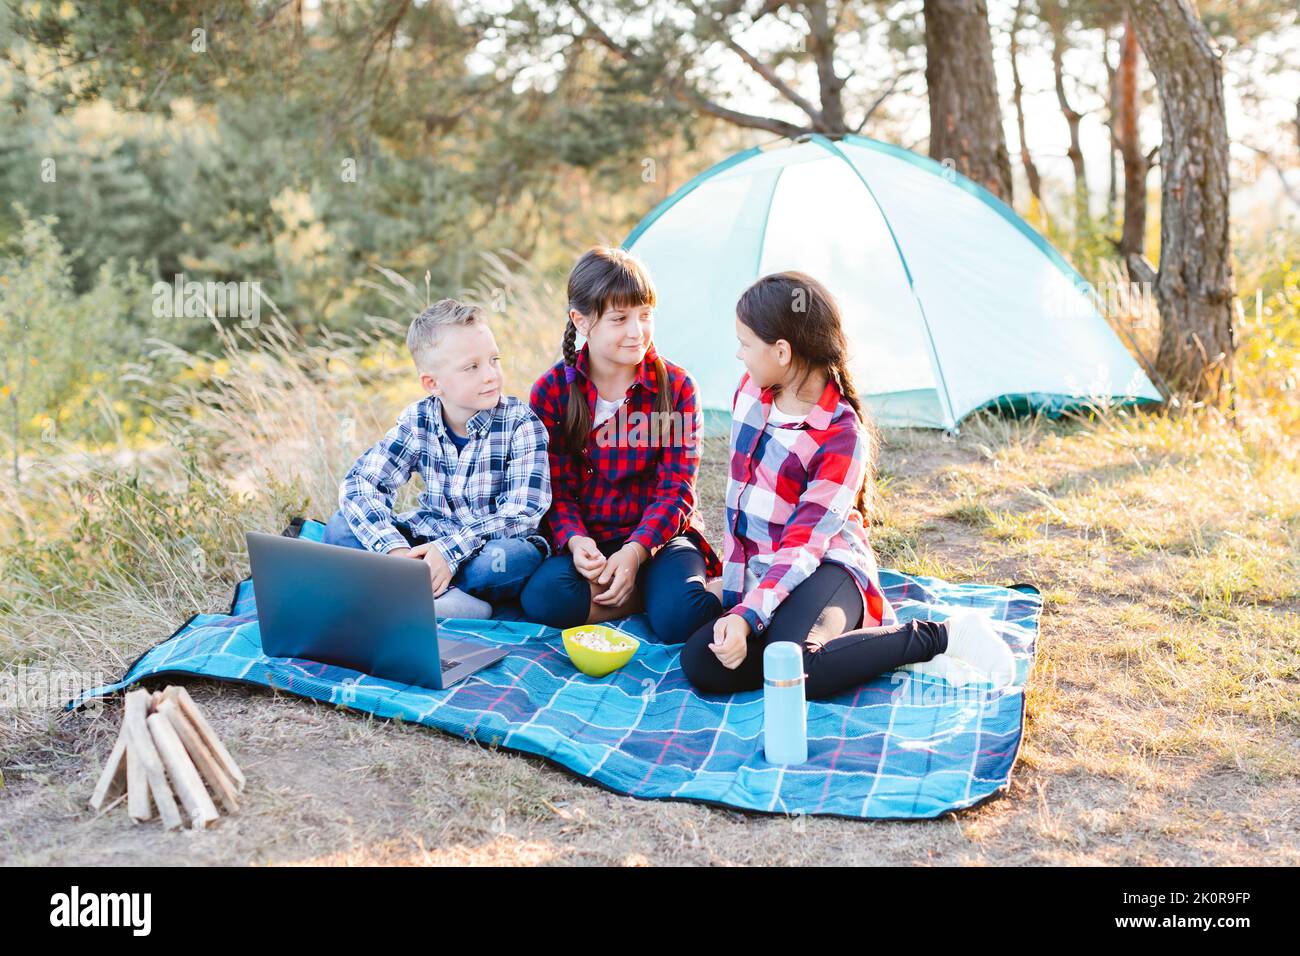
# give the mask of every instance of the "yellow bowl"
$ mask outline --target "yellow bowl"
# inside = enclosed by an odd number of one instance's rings
[[[582,673],[595,677],[603,677],[621,667],[634,656],[641,643],[638,639],[617,629],[597,624],[592,624],[565,629],[561,633],[564,646],[572,662]],[[573,639],[578,632],[594,632],[601,635],[611,642],[618,641],[631,642],[631,647],[615,651],[602,651],[587,647]]]

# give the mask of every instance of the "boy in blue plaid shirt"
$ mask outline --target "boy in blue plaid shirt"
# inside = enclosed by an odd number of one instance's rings
[[[546,429],[524,401],[501,394],[503,382],[499,352],[481,309],[446,298],[423,311],[411,324],[406,340],[427,397],[407,407],[387,435],[359,458],[340,485],[340,508],[326,525],[323,542],[423,560],[429,567],[438,617],[489,618],[493,602],[513,600],[550,550],[537,528],[551,501]],[[425,485],[416,510],[394,516],[393,495],[418,471]]]

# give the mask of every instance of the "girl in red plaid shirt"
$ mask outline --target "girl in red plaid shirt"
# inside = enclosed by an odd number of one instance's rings
[[[884,595],[866,528],[876,444],[875,431],[862,409],[847,367],[846,344],[837,303],[823,286],[806,274],[788,272],[762,277],[742,295],[737,307],[738,356],[747,368],[734,398],[722,585],[725,614],[700,626],[683,648],[680,662],[688,679],[701,691],[723,694],[762,687],[762,656],[767,643],[793,641],[803,649],[807,697],[818,698],[841,693],[895,667],[922,664],[958,683],[980,678],[1000,687],[1014,678],[1014,658],[986,618],[969,612],[943,621],[900,621]]]
[[[705,588],[706,577],[721,574],[721,562],[705,540],[696,513],[696,479],[702,435],[702,416],[695,382],[685,371],[657,354],[653,344],[655,292],[645,268],[624,249],[597,247],[583,254],[568,278],[568,316],[562,345],[563,359],[540,377],[531,392],[531,406],[548,430],[552,501],[544,523],[557,555],[544,562],[525,587],[520,599],[527,618],[561,628],[613,619],[644,608],[656,634],[663,642],[680,643],[723,610],[717,597]],[[580,333],[587,341],[577,349]]]

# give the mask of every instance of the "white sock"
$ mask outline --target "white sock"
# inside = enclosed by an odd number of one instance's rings
[[[1016,672],[1014,654],[993,628],[987,617],[975,611],[963,611],[953,615],[947,620],[948,640],[946,655],[971,665],[979,672],[982,678],[991,682],[995,689],[1013,683]]]
[[[482,619],[490,619],[493,612],[491,604],[454,587],[449,587],[444,593],[434,598],[435,616],[441,618]]]
[[[945,653],[941,653],[927,661],[903,665],[900,669],[919,674],[942,678],[955,687],[961,687],[973,681],[977,682],[984,679],[983,675],[968,663]]]

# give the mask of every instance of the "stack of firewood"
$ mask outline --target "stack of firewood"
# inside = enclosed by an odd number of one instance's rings
[[[228,813],[239,810],[237,795],[244,787],[246,778],[184,687],[169,686],[160,692],[137,690],[126,695],[122,729],[89,802],[94,810],[106,812],[125,799],[130,816],[138,822],[152,819],[156,810],[167,830],[175,829],[183,824],[177,796],[193,829],[205,828],[219,820],[218,802]]]

